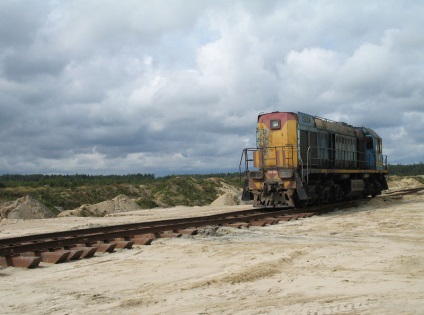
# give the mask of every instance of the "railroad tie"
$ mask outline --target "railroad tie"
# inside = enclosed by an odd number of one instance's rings
[[[107,243],[99,241],[100,242],[91,243],[90,247],[91,246],[94,247],[98,250],[96,251],[99,252],[106,253],[104,252],[112,253],[114,250],[117,244],[115,243]]]
[[[0,265],[3,267],[10,267],[31,268],[35,268],[38,266],[42,259],[41,257],[31,256],[14,255],[11,255],[7,256],[0,256]]]
[[[93,257],[97,250],[97,248],[95,247],[79,246],[75,246],[70,249],[80,250],[82,251],[81,258],[88,258]]]
[[[134,243],[134,241],[122,240],[117,239],[113,240],[113,242],[114,244],[115,242],[117,250],[118,249],[131,249]]]
[[[150,245],[154,239],[154,237],[145,237],[145,234],[141,234],[143,235],[135,235],[130,238],[134,243],[136,245]]]

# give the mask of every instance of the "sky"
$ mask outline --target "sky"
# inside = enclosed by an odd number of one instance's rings
[[[373,129],[383,138],[383,150],[390,164],[424,163],[424,5],[424,1],[378,0],[337,1],[323,0],[276,1],[131,0],[122,1],[102,0],[1,0],[0,5],[0,174],[115,174],[152,173],[158,175],[238,171],[242,148],[256,146],[256,123],[259,112],[302,112]]]

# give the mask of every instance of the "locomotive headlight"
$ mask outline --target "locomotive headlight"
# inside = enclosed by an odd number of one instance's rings
[[[273,130],[280,129],[281,127],[281,122],[278,118],[278,120],[271,120],[270,125],[271,129]]]
[[[281,178],[285,179],[292,178],[293,174],[293,171],[289,169],[285,169],[283,170],[279,170],[278,172],[278,176]]]

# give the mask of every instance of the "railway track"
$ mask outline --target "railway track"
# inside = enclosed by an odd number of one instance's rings
[[[208,226],[226,226],[238,228],[242,227],[271,225],[284,221],[296,220],[300,218],[306,218],[314,215],[357,205],[367,200],[353,200],[346,202],[341,202],[323,206],[300,209],[282,209],[275,211],[268,209],[250,209],[216,215],[136,223],[90,228],[32,235],[0,239],[0,265],[4,267],[12,266],[16,267],[33,268],[37,267],[41,262],[53,264],[62,263],[67,261],[93,257],[96,252],[106,252],[111,253],[118,249],[131,249],[133,245],[149,245],[155,238],[174,237],[179,237],[184,234],[195,235],[199,229]],[[419,190],[408,190],[405,194],[417,192]]]
[[[413,187],[415,188],[410,188],[393,191],[383,193],[383,196],[402,196],[411,194],[420,192],[420,191],[424,190],[424,188],[420,187]]]
[[[197,233],[199,228],[213,225],[234,227],[249,226],[262,226],[312,216],[314,212],[300,212],[294,209],[287,209],[275,211],[267,211],[263,212],[256,209],[251,209],[243,211],[231,212],[220,215],[136,223],[57,232],[0,239],[0,265],[4,267],[11,266],[17,267],[34,268],[42,262],[54,264],[61,263],[66,261],[92,257],[97,252],[112,252],[118,249],[130,249],[134,245],[149,245],[155,238],[172,237],[179,237],[185,234],[193,235]]]

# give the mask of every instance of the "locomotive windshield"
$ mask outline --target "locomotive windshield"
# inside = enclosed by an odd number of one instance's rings
[[[270,126],[272,130],[276,130],[281,128],[281,122],[278,118],[277,120],[271,120],[270,125]]]

